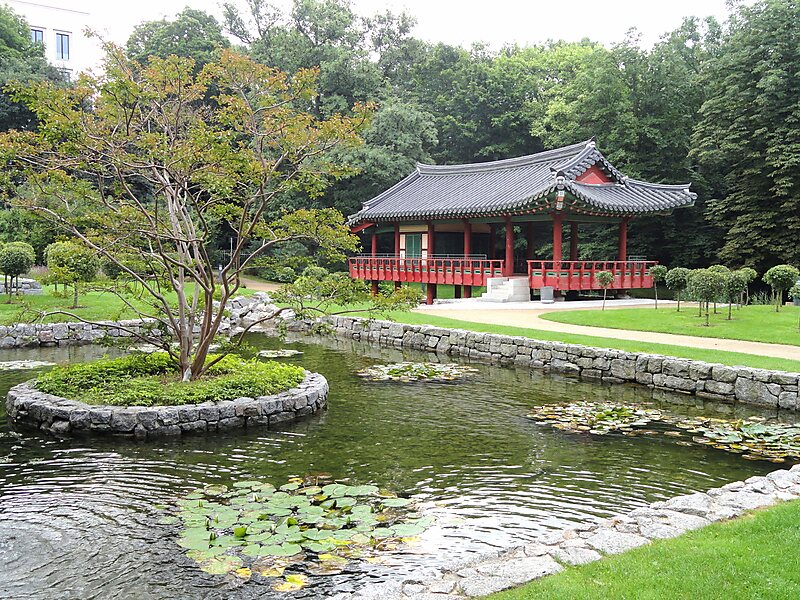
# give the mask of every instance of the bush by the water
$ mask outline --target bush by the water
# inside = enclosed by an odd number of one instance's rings
[[[176,362],[166,353],[136,354],[123,357],[57,367],[37,379],[37,388],[44,392],[92,404],[152,406],[194,404],[210,401],[232,400],[241,397],[254,397],[274,394],[294,387],[303,381],[305,375],[303,367],[275,362],[248,360],[232,355],[226,356],[208,370],[207,375],[193,382],[181,382]]]

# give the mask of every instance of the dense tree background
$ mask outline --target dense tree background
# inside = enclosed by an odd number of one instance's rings
[[[291,73],[302,67],[319,68],[318,94],[310,100],[313,113],[320,117],[347,111],[357,101],[375,101],[378,106],[360,148],[341,150],[360,174],[331,186],[320,198],[299,194],[285,199],[286,208],[334,206],[347,214],[409,173],[417,161],[443,164],[508,158],[597,137],[600,149],[630,177],[668,183],[691,181],[699,196],[695,208],[679,210],[671,218],[638,218],[631,223],[630,251],[671,265],[704,266],[721,260],[732,266],[751,265],[760,271],[777,262],[800,262],[800,4],[795,0],[761,0],[750,6],[733,5],[726,23],[688,16],[677,30],[665,33],[656,45],[644,48],[635,29],[611,48],[588,40],[490,50],[478,45],[468,49],[414,39],[414,17],[404,14],[359,15],[347,0],[295,0],[288,11],[277,10],[266,0],[239,0],[225,5],[223,23],[200,11],[187,8],[173,19],[141,23],[128,41],[128,53],[140,60],[174,53],[192,58],[198,69],[233,40],[255,60]],[[0,79],[53,76],[41,57],[41,49],[30,43],[26,25],[6,9],[0,12]],[[614,228],[597,227],[582,236],[581,252],[589,259],[613,256],[616,244]],[[0,94],[0,128],[36,126],[34,118]],[[220,231],[220,248],[228,243]]]

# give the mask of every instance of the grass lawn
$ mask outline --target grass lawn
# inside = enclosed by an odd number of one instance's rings
[[[538,580],[519,588],[490,596],[491,600],[566,599],[625,599],[648,600],[676,599],[709,600],[789,599],[800,598],[800,555],[796,552],[800,541],[800,501],[793,501],[747,515],[729,522],[715,524],[669,540],[660,540],[620,555],[608,557],[587,565],[569,568],[558,574]]]
[[[555,341],[618,349],[633,352],[641,352],[667,355],[735,366],[739,365],[760,368],[800,372],[800,360],[792,360],[739,353],[661,344],[616,339],[507,326],[476,323],[412,312],[395,312],[390,315],[394,321],[411,324],[426,324],[443,327],[527,337],[549,341]]]
[[[570,324],[654,332],[787,344],[800,346],[800,331],[798,327],[800,307],[786,306],[777,314],[771,306],[753,305],[733,310],[733,320],[727,321],[727,307],[718,307],[720,314],[712,315],[710,327],[703,326],[704,318],[700,318],[696,307],[688,306],[677,312],[673,306],[658,308],[630,308],[601,311],[595,310],[554,311],[540,318]]]
[[[80,309],[69,309],[72,303],[72,296],[70,292],[65,298],[54,295],[52,286],[43,286],[43,293],[39,295],[26,295],[12,298],[12,304],[6,303],[7,296],[0,294],[0,325],[8,325],[20,323],[38,322],[39,313],[57,310],[66,310],[87,320],[117,320],[137,317],[134,311],[127,307],[124,302],[112,293],[104,292],[90,292],[79,295]],[[43,322],[58,322],[73,321],[74,318],[60,314],[56,314],[44,318]],[[141,301],[131,302],[139,308],[146,310],[147,304]],[[254,293],[243,288],[239,294],[246,295]],[[175,294],[168,294],[168,298],[174,298]]]

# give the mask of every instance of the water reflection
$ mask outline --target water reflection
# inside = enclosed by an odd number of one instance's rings
[[[146,443],[120,438],[87,438],[63,441],[29,431],[18,437],[4,422],[0,427],[0,552],[0,598],[248,598],[269,595],[268,587],[203,574],[177,552],[171,526],[157,524],[162,508],[193,487],[215,482],[227,483],[245,476],[279,483],[292,476],[323,472],[358,483],[372,483],[418,497],[439,521],[418,543],[391,557],[392,568],[375,566],[327,579],[298,596],[321,597],[326,591],[352,588],[365,578],[385,578],[471,553],[530,539],[543,531],[632,508],[656,500],[767,472],[775,466],[702,447],[683,447],[666,438],[593,437],[570,434],[534,424],[524,417],[529,407],[542,403],[594,399],[646,400],[651,392],[629,386],[602,387],[520,369],[484,367],[468,381],[452,384],[369,382],[353,375],[355,371],[375,363],[419,359],[419,355],[348,342],[292,340],[288,344],[257,335],[250,338],[256,349],[288,346],[305,352],[291,361],[323,373],[331,383],[330,410],[278,431],[258,431]],[[0,352],[0,360],[82,361],[108,351],[94,347]],[[693,398],[668,395],[660,399],[688,414],[713,411],[754,413],[737,407],[704,405]],[[0,393],[32,376],[32,371],[0,371]]]

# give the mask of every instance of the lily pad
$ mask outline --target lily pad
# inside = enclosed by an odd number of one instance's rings
[[[230,574],[248,580],[253,573],[267,577],[282,577],[287,565],[298,563],[308,573],[333,574],[341,571],[349,560],[366,560],[385,550],[393,550],[423,532],[433,521],[420,519],[411,500],[398,498],[390,492],[380,492],[378,486],[329,483],[320,487],[321,477],[294,478],[278,489],[270,484],[251,480],[235,483],[232,487],[212,486],[190,492],[189,496],[178,501],[175,513],[183,527],[177,541],[200,568],[211,574]],[[292,582],[285,579],[279,586],[288,586]]]
[[[240,557],[228,555],[220,555],[209,559],[200,563],[200,569],[209,574],[216,575],[221,575],[229,573],[242,567],[243,561]]]
[[[303,352],[298,350],[290,349],[279,349],[277,350],[262,350],[258,352],[258,357],[267,359],[286,358],[298,356],[303,354]]]
[[[748,419],[725,419],[717,417],[687,417],[645,405],[626,405],[609,402],[586,402],[562,405],[548,405],[535,408],[529,416],[535,421],[564,431],[600,435],[619,433],[625,435],[662,436],[672,438],[683,438],[683,431],[692,434],[692,443],[738,454],[749,460],[761,459],[776,462],[800,458],[800,425],[766,421],[756,416]],[[675,442],[687,446],[688,441],[682,439]]]
[[[464,378],[478,372],[477,368],[454,363],[420,363],[405,362],[383,365],[375,365],[357,372],[359,376],[375,381],[391,381],[414,382],[420,381],[449,382]]]

